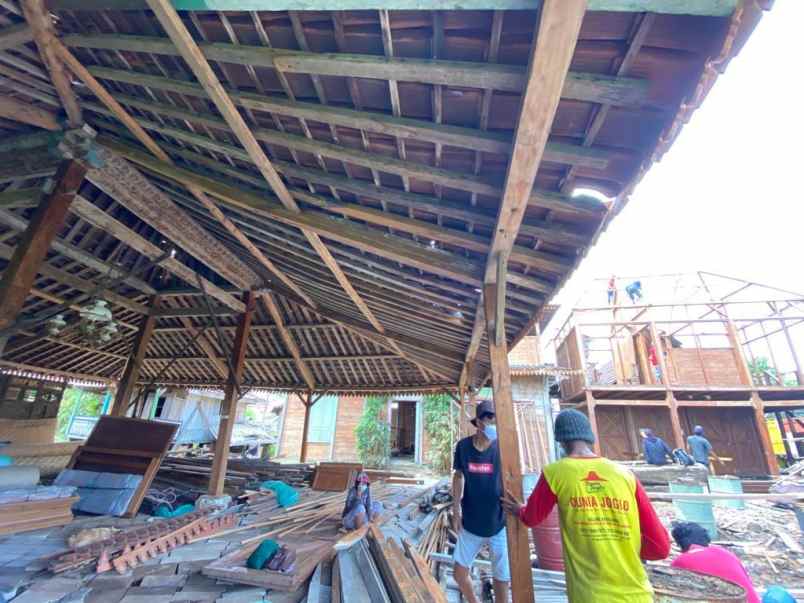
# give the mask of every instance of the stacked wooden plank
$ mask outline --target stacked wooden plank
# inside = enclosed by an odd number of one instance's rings
[[[428,565],[418,552],[405,541],[401,547],[394,539],[387,539],[377,527],[373,525],[368,530],[369,549],[380,573],[390,599],[392,603],[446,603],[447,599],[442,589],[430,572]]]
[[[312,482],[315,469],[313,465],[303,464],[282,464],[254,459],[229,459],[225,480],[227,487],[244,489],[249,481],[279,480],[295,487],[309,486]],[[211,456],[194,457],[171,455],[164,459],[158,475],[164,479],[176,479],[190,485],[206,484],[211,474],[213,460]]]
[[[30,501],[15,503],[8,503],[0,505],[0,534],[8,534],[62,525],[72,522],[73,516],[71,509],[72,505],[80,499],[76,496],[72,497]]]

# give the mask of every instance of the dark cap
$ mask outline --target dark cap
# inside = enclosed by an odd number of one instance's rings
[[[487,414],[495,415],[495,409],[493,401],[489,400],[483,400],[477,404],[476,409],[476,417],[470,421],[476,428],[477,424],[477,419],[482,417]]]

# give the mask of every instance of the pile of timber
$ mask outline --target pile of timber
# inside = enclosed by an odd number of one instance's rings
[[[244,490],[249,483],[271,480],[279,480],[295,487],[308,486],[312,483],[315,467],[307,464],[283,464],[255,459],[230,459],[227,464],[226,481],[227,487]],[[212,457],[171,456],[166,456],[161,465],[158,476],[164,481],[178,481],[189,486],[206,486],[211,474],[213,461]]]
[[[447,603],[446,595],[432,574],[429,566],[417,551],[407,540],[403,540],[402,546],[392,538],[387,539],[377,527],[373,525],[368,529],[368,546],[391,603]]]
[[[799,461],[788,468],[784,471],[784,475],[774,482],[770,487],[770,492],[779,493],[796,492],[800,492],[804,493],[804,461]]]

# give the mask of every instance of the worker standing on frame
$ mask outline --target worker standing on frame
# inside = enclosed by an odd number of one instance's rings
[[[525,507],[506,492],[502,507],[530,527],[539,525],[558,504],[566,576],[567,592],[570,603],[653,603],[653,591],[641,561],[665,559],[671,550],[669,537],[640,483],[630,471],[607,459],[598,456],[590,449],[595,440],[588,417],[576,410],[570,409],[559,413],[555,421],[555,439],[562,444],[567,456],[545,467]]]
[[[485,400],[476,406],[476,417],[470,421],[476,428],[476,433],[459,441],[455,448],[452,485],[453,505],[453,529],[459,535],[454,552],[454,577],[464,598],[470,603],[478,603],[470,575],[471,566],[483,545],[488,544],[492,557],[494,600],[508,602],[510,576],[505,518],[501,502],[502,492],[501,467],[495,422],[495,409],[492,401]]]

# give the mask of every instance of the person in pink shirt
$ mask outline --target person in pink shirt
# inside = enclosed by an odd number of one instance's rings
[[[756,592],[750,577],[738,557],[724,548],[714,545],[710,545],[710,538],[705,528],[695,522],[679,522],[674,525],[671,535],[683,552],[671,563],[672,567],[717,577],[745,588],[748,603],[761,603],[761,599]]]

